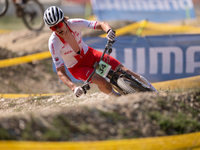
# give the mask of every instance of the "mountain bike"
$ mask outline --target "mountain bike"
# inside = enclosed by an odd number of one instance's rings
[[[116,72],[112,70],[110,65],[103,61],[104,56],[107,52],[108,56],[112,53],[112,46],[115,41],[110,41],[108,40],[102,55],[99,62],[96,62],[93,67],[94,67],[94,70],[88,78],[83,84],[82,86],[81,86],[84,91],[85,95],[87,92],[87,90],[91,89],[90,88],[89,84],[91,83],[90,78],[91,79],[94,73],[96,73],[106,79],[116,91],[122,95],[126,95],[130,93],[141,92],[145,92],[149,91],[151,92],[155,92],[154,90],[143,83],[136,78],[127,73],[121,69],[119,67]]]
[[[14,4],[16,12],[17,17],[22,18],[23,21],[26,27],[31,30],[36,31],[41,31],[44,26],[43,17],[44,9],[42,4],[36,0],[12,0]],[[9,0],[0,0],[0,17],[4,15],[7,11],[9,6]]]

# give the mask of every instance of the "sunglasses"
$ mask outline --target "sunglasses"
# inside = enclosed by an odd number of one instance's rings
[[[59,28],[63,27],[64,23],[65,22],[60,21],[62,22],[60,22],[56,25],[52,27],[49,28],[53,31],[56,31],[57,28]]]

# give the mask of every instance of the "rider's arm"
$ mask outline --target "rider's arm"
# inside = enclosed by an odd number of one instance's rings
[[[76,28],[74,29],[80,28],[78,29],[87,28],[95,29],[104,30],[106,32],[110,29],[112,29],[109,24],[105,22],[91,21],[83,19],[69,19],[68,21],[68,25],[72,28]]]
[[[110,29],[112,29],[108,23],[104,22],[97,22],[96,27],[96,29],[100,29],[105,31],[106,32]]]
[[[98,22],[96,25],[96,29],[100,29],[104,30],[107,34],[106,38],[110,41],[113,41],[116,36],[115,31],[113,31],[109,24],[105,22]]]
[[[56,68],[57,72],[58,75],[62,82],[66,85],[73,91],[74,91],[77,86],[74,84],[66,73],[65,68],[66,67],[62,66],[58,68]]]

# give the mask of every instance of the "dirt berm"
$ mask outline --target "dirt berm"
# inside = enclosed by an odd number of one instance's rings
[[[63,95],[59,96],[17,99],[0,99],[0,107],[1,111],[0,124],[0,140],[14,140],[59,141],[86,141],[103,140],[118,139],[131,138],[150,137],[182,134],[200,131],[200,90],[175,93],[177,92],[142,93],[134,94],[118,98],[111,98],[99,93],[93,93],[79,99],[74,98],[73,95]]]
[[[45,97],[33,97],[12,99],[8,99],[0,97],[0,140],[48,140],[69,141],[102,140],[129,138],[149,137],[180,134],[200,131],[200,89],[181,89],[181,87],[174,91],[159,91],[159,93],[142,93],[134,94],[118,98],[112,98],[99,92],[95,85],[90,92],[80,98],[76,98],[66,86],[59,82],[57,75],[52,71],[52,60],[50,58],[40,61],[35,61],[30,63],[4,68],[0,68],[0,93],[21,93],[25,94],[40,93],[67,93],[62,95]],[[44,32],[38,33],[31,32],[27,30],[15,31],[4,34],[0,34],[0,59],[4,59],[16,57],[43,51],[47,51],[47,43],[50,33],[45,27]]]

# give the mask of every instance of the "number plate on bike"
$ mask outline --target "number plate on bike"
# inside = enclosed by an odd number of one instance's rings
[[[103,61],[101,61],[99,62],[99,66],[96,70],[96,73],[105,78],[106,77],[108,73],[111,68],[111,66]]]

